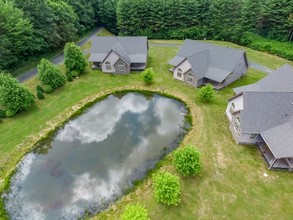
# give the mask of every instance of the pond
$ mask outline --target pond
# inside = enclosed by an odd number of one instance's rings
[[[91,214],[96,213],[106,208],[132,187],[136,180],[142,180],[146,175],[148,170],[154,168],[157,162],[178,145],[186,132],[185,116],[188,112],[184,104],[176,100],[154,94],[146,95],[138,93],[123,93],[116,95],[111,95],[89,108],[81,115],[68,122],[46,141],[38,146],[35,151],[28,154],[22,159],[10,181],[10,188],[4,195],[5,207],[11,219],[31,220],[38,219],[78,219],[87,213]]]

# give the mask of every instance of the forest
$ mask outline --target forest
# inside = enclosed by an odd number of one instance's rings
[[[230,41],[254,48],[258,50],[267,51],[293,61],[293,5],[292,0],[0,0],[0,70],[12,70],[31,58],[63,47],[66,42],[75,41],[94,27],[102,25],[109,29],[113,33],[121,35],[144,35],[150,38],[167,39],[209,39]]]

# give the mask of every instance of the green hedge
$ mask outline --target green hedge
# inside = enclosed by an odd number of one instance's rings
[[[267,52],[271,54],[277,55],[286,59],[293,61],[293,43],[287,42],[282,42],[261,37],[261,36],[251,33],[245,33],[240,40],[240,44],[260,51]]]

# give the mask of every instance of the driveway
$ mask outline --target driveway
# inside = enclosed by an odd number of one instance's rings
[[[34,68],[18,76],[17,79],[19,82],[23,82],[31,78],[36,75],[37,75],[37,67],[34,67]],[[97,34],[101,29],[101,27],[98,27],[89,34],[87,36],[77,43],[78,46],[82,46],[88,42],[88,41],[92,40],[93,37],[97,35]],[[51,59],[51,62],[57,65],[64,62],[64,56],[63,52]],[[89,50],[85,51],[85,52],[89,53]]]

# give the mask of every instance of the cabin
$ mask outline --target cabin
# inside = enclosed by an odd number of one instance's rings
[[[112,36],[107,37],[97,37],[93,38],[92,42],[92,46],[90,54],[89,61],[93,63],[92,68],[95,69],[101,69],[103,73],[126,74],[131,72],[129,71],[140,71],[145,69],[147,64],[148,54],[148,44],[147,37],[128,37]]]
[[[198,87],[202,85],[211,84],[214,88],[218,90],[228,85],[238,79],[246,73],[248,68],[248,63],[245,50],[235,49],[223,46],[219,46],[199,41],[186,39],[175,57],[169,61],[169,64],[173,66],[170,70],[173,74],[174,78],[194,87]]]
[[[229,122],[229,128],[233,137],[237,144],[250,144],[257,145],[268,164],[269,168],[284,169],[291,171],[293,171],[293,85],[293,67],[287,64],[286,64],[281,67],[261,80],[253,84],[236,88],[234,88],[235,95],[229,101],[225,112]]]

